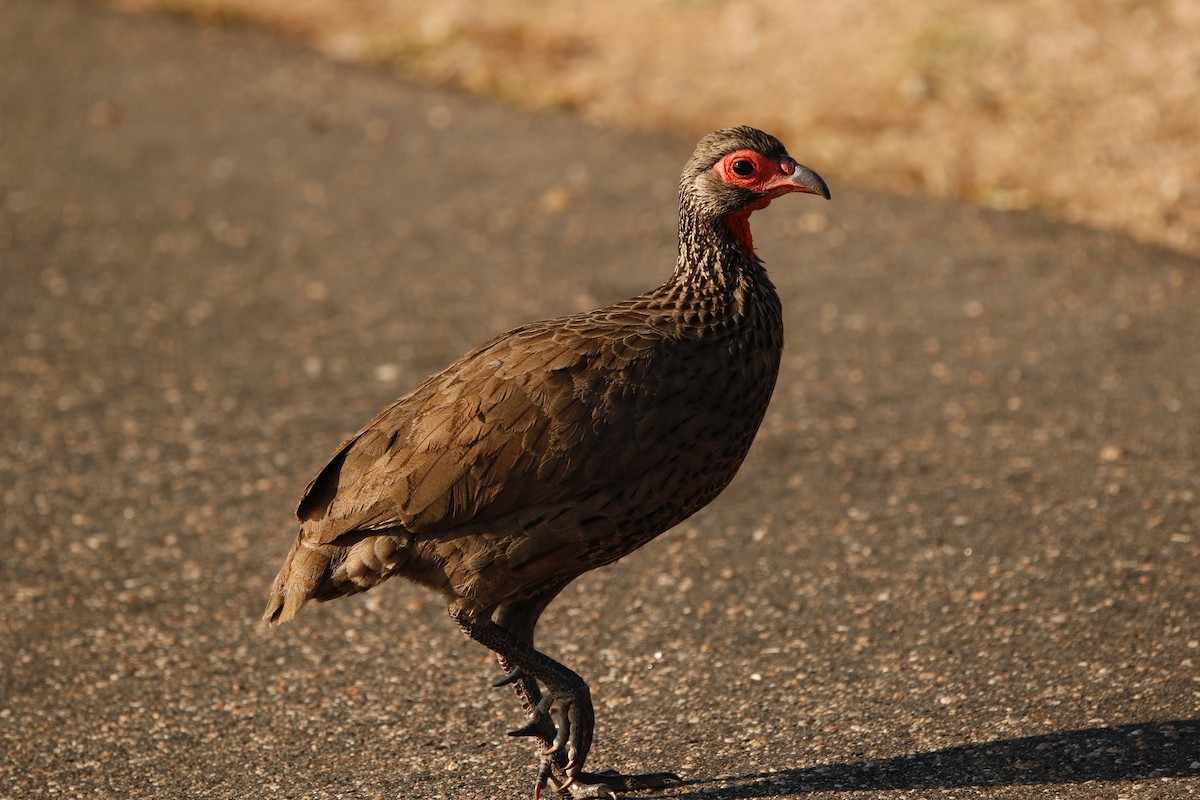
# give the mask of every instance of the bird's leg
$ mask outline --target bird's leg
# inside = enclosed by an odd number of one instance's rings
[[[557,729],[548,715],[536,712],[544,698],[536,680],[506,658],[503,654],[498,653],[497,658],[506,675],[493,685],[512,685],[520,703],[529,718],[527,724],[509,733],[514,736],[531,736],[539,742],[543,751],[551,748],[557,736]],[[494,619],[497,624],[515,638],[534,647],[534,632],[541,614],[566,584],[562,583],[549,586],[533,596],[503,604],[497,608]],[[566,762],[560,751],[554,760],[562,779],[561,771]]]
[[[557,707],[561,726],[545,754],[550,755],[565,750],[566,763],[561,769],[567,781],[556,788],[566,789],[578,778],[591,747],[594,724],[594,715],[589,687],[579,675],[515,636],[488,618],[473,614],[460,603],[450,607],[451,617],[469,637],[497,653],[513,669],[519,668],[526,675],[517,682],[529,679],[539,681],[546,687],[549,701]],[[538,783],[535,789],[535,798],[539,797],[553,770],[553,766],[540,770]],[[544,697],[534,709],[532,723],[548,712],[548,705]]]
[[[557,727],[549,715],[540,709],[544,699],[537,681],[522,669],[512,663],[502,653],[496,655],[506,675],[492,685],[498,686],[511,685],[527,715],[527,724],[510,732],[509,736],[531,736],[540,744],[540,762],[535,794],[547,785],[553,786],[556,792],[559,786],[569,786],[569,791],[577,797],[607,797],[613,794],[608,786],[591,781],[572,781],[565,772],[567,757],[560,747],[555,747],[560,730],[565,731],[565,726],[561,721]],[[496,623],[515,638],[533,647],[535,629],[541,614],[566,583],[550,586],[533,596],[503,604],[497,610],[494,618]]]
[[[539,795],[548,786],[555,792],[568,794],[575,800],[591,798],[615,798],[618,792],[662,788],[679,783],[682,779],[671,773],[654,773],[638,775],[622,775],[612,771],[593,773],[581,771],[573,777],[566,772],[568,758],[562,746],[569,735],[567,728],[569,724],[560,711],[557,727],[542,704],[545,700],[536,680],[519,663],[496,650],[499,662],[506,675],[494,685],[512,685],[522,706],[530,717],[527,724],[509,735],[530,736],[540,743],[542,752],[535,794]],[[513,638],[533,649],[534,631],[541,613],[563,587],[558,584],[534,596],[502,605],[496,611],[495,624]],[[451,614],[470,635],[453,608]],[[554,745],[562,737],[559,748]]]
[[[541,759],[535,792],[539,794],[544,787],[549,786],[555,792],[565,791],[575,800],[590,798],[615,798],[617,792],[645,788],[658,788],[669,785],[669,781],[661,783],[639,783],[639,779],[654,778],[661,776],[625,776],[610,772],[600,773],[581,772],[573,781],[565,772],[567,758],[561,748],[555,749],[554,744],[562,728],[551,721],[551,715],[537,710],[543,698],[536,681],[508,663],[504,656],[497,656],[507,675],[492,685],[511,684],[530,718],[527,724],[520,728],[509,732],[509,736],[530,736],[541,744]],[[676,775],[665,776],[678,780]]]
[[[498,688],[511,684],[528,718],[527,724],[509,732],[509,736],[529,736],[538,740],[544,750],[551,747],[557,735],[556,729],[548,714],[539,708],[544,700],[536,681],[522,669],[510,663],[505,656],[497,654],[500,666],[506,673],[504,677],[494,682],[493,686]]]

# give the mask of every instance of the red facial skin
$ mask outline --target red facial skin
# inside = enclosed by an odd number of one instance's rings
[[[726,215],[726,223],[747,254],[752,256],[754,251],[752,236],[749,224],[749,217],[752,212],[767,207],[771,200],[790,192],[807,191],[805,187],[790,180],[795,171],[795,162],[789,158],[774,160],[754,150],[742,149],[727,155],[715,164],[713,168],[724,182],[764,195],[763,199],[745,208]],[[753,165],[753,170],[747,175],[739,175],[732,166],[739,161],[746,161]]]

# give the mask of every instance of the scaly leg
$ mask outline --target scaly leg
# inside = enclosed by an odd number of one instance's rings
[[[468,636],[498,654],[511,669],[508,676],[529,694],[527,679],[541,682],[549,693],[535,705],[530,723],[532,733],[543,740],[549,729],[540,727],[540,721],[547,716],[552,704],[557,707],[559,727],[544,755],[550,756],[565,750],[566,764],[561,767],[566,782],[555,784],[560,791],[569,788],[579,776],[591,747],[594,724],[594,715],[589,688],[579,675],[539,651],[488,618],[473,614],[461,605],[457,604],[450,607],[450,615]],[[535,800],[539,799],[558,761],[554,759],[543,759],[535,789]],[[610,789],[607,795],[616,797]]]
[[[537,712],[544,699],[536,681],[502,654],[497,653],[498,660],[506,675],[493,685],[512,685],[530,720],[525,726],[509,733],[518,736],[531,736],[541,744],[543,752],[536,793],[547,785],[555,792],[567,791],[574,800],[590,798],[613,798],[620,792],[662,788],[679,783],[679,776],[667,772],[625,775],[610,771],[599,773],[581,772],[572,780],[565,772],[567,758],[563,751],[554,747],[563,727],[562,721],[556,728],[549,714]],[[549,588],[535,596],[499,606],[494,616],[496,624],[517,639],[533,648],[535,629],[541,614],[566,584],[560,584]]]
[[[511,736],[531,736],[539,742],[543,751],[552,747],[557,735],[557,729],[548,715],[535,713],[543,697],[537,681],[508,660],[504,655],[498,653],[497,657],[501,667],[506,673],[505,677],[495,682],[494,686],[512,685],[520,703],[530,720],[525,726],[510,732]],[[566,584],[552,586],[532,597],[500,605],[494,616],[495,623],[514,637],[530,646],[534,647],[534,631],[541,614]],[[566,781],[565,775],[561,774],[566,762],[560,750],[556,763],[559,781]]]

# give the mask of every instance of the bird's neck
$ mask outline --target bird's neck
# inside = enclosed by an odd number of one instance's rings
[[[736,212],[717,218],[689,213],[686,203],[681,207],[677,264],[672,278],[658,291],[680,308],[699,305],[711,310],[717,316],[739,318],[744,317],[750,304],[763,294],[775,294],[761,262],[754,254],[748,219],[751,211]]]

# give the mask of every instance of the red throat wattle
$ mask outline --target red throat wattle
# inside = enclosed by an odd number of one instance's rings
[[[750,217],[753,212],[767,207],[771,203],[771,198],[766,198],[746,208],[725,215],[725,222],[748,258],[754,256],[754,246],[752,233],[749,222]]]

